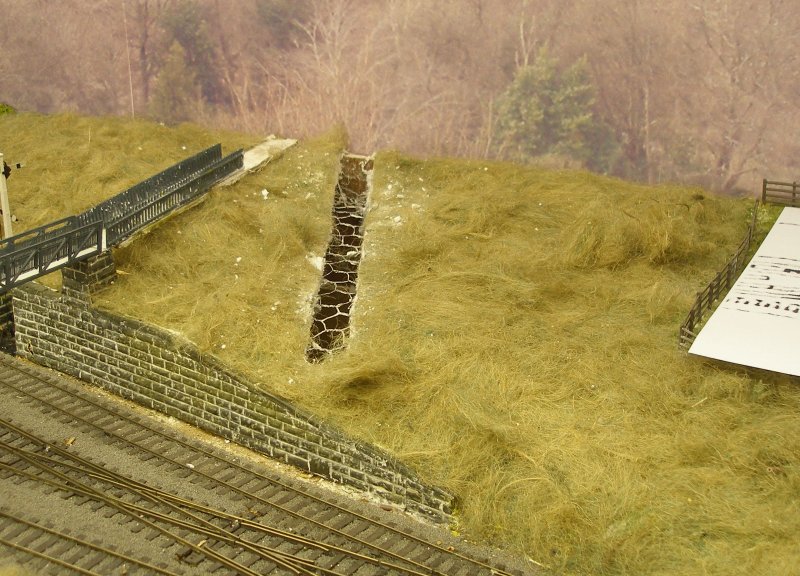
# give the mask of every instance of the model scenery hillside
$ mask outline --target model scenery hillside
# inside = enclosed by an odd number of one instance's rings
[[[233,186],[214,188],[203,203],[179,214],[113,254],[120,274],[114,286],[99,294],[99,305],[176,331],[264,387],[322,416],[353,436],[382,447],[412,467],[426,480],[458,496],[457,529],[469,537],[504,547],[568,574],[786,574],[800,562],[798,498],[800,491],[800,389],[796,379],[692,358],[677,346],[678,329],[695,296],[735,250],[751,221],[752,200],[718,197],[700,189],[675,186],[649,187],[591,174],[477,160],[420,159],[389,151],[376,152],[356,299],[346,348],[317,364],[306,361],[313,302],[320,282],[319,259],[324,255],[331,231],[331,210],[340,157],[348,147],[345,133],[336,130],[300,143]],[[9,178],[10,201],[18,232],[79,211],[218,141],[226,151],[257,144],[259,136],[212,132],[190,124],[173,127],[122,119],[18,114],[0,117],[0,148],[8,159],[26,164]],[[57,273],[43,282],[57,286]]]

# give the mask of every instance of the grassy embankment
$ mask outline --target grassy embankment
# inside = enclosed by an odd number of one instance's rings
[[[718,198],[696,189],[640,186],[587,174],[475,161],[418,160],[391,153],[378,153],[352,337],[346,351],[317,366],[305,363],[311,304],[319,277],[307,258],[324,254],[338,153],[346,146],[343,134],[335,133],[294,147],[260,173],[230,188],[215,190],[201,206],[177,216],[114,256],[124,274],[102,297],[101,305],[174,329],[270,389],[299,402],[358,437],[380,445],[414,466],[426,479],[458,494],[460,528],[470,537],[503,545],[556,569],[579,574],[788,574],[800,563],[800,390],[796,380],[702,361],[676,349],[677,329],[697,292],[725,262],[746,231],[751,201]],[[12,177],[12,204],[24,222],[60,216],[87,206],[179,158],[188,133],[215,138],[197,128],[165,129],[117,120],[19,117],[0,118],[0,140],[10,158],[12,137],[29,123],[53,127],[15,143],[14,153],[28,162],[27,172]],[[84,145],[82,162],[59,162],[60,155]],[[225,150],[254,140],[223,134]],[[48,186],[28,182],[39,177],[38,162],[47,166]],[[49,154],[35,149],[42,138],[49,139]],[[68,204],[58,197],[66,188],[75,196]],[[88,163],[98,170],[82,172],[73,168]]]

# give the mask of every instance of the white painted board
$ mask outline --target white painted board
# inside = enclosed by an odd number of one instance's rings
[[[777,372],[800,376],[800,208],[786,207],[746,268],[697,336],[689,351],[692,354]]]

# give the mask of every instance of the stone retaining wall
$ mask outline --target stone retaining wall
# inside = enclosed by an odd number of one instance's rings
[[[78,378],[116,394],[307,471],[379,496],[438,521],[446,521],[451,511],[452,496],[439,489],[423,485],[410,469],[372,446],[355,441],[278,397],[268,394],[178,336],[136,320],[93,308],[84,290],[70,289],[62,295],[34,282],[13,290],[13,305],[17,355]]]
[[[14,316],[13,318],[13,302],[11,293],[7,292],[0,295],[0,351],[13,355],[15,351]]]

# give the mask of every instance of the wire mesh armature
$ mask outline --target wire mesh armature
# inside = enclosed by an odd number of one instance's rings
[[[344,347],[349,331],[351,309],[356,292],[358,268],[361,258],[363,238],[363,223],[366,207],[369,181],[368,176],[372,169],[373,159],[361,156],[347,155],[342,158],[340,174],[336,187],[333,210],[333,232],[325,257],[322,280],[314,308],[314,318],[311,329],[311,342],[306,352],[307,360],[318,363],[329,354]]]

